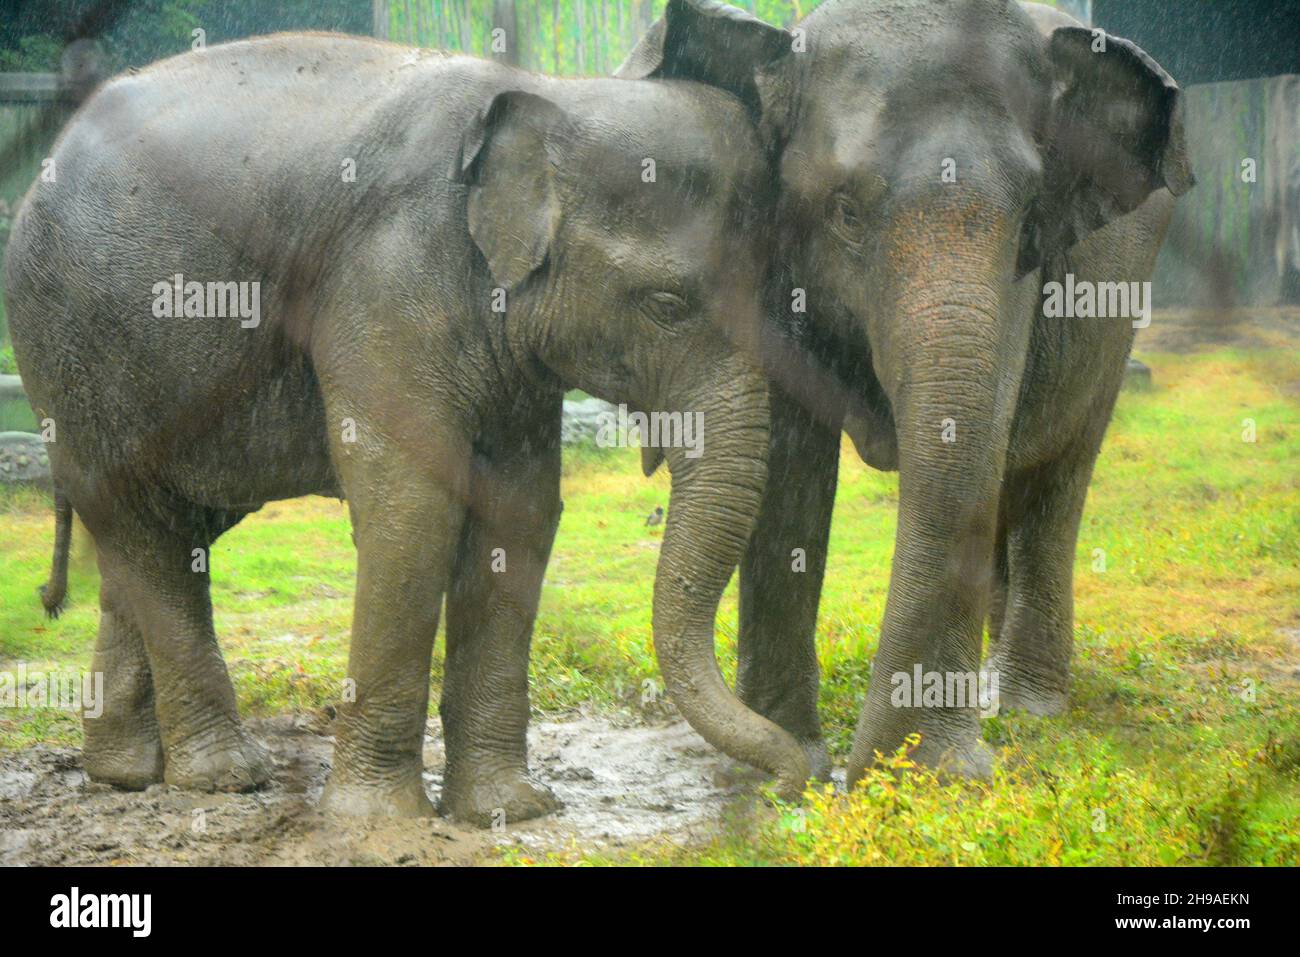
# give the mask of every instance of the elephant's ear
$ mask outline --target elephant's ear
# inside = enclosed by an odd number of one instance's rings
[[[654,23],[615,72],[615,76],[629,79],[672,78],[693,80],[721,88],[737,96],[757,115],[760,106],[755,74],[757,70],[791,50],[792,37],[789,32],[758,19],[741,9],[713,0],[668,0],[663,16]]]
[[[522,91],[497,93],[488,107],[475,117],[463,134],[460,153],[450,178],[468,186],[468,229],[488,264],[495,281],[511,290],[544,264],[561,219],[552,157],[568,123],[566,114],[550,100]]]
[[[1063,250],[1120,215],[1133,211],[1155,190],[1166,187],[1177,197],[1195,185],[1185,143],[1182,94],[1176,83],[1153,59],[1132,42],[1083,27],[1063,26],[1051,32],[1049,56],[1055,77],[1056,90],[1045,147],[1044,189],[1027,223],[1019,261],[1020,275],[1038,267],[1046,256]]]

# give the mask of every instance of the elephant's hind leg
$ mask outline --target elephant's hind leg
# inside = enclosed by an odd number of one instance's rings
[[[771,391],[772,418],[769,471],[759,518],[740,566],[740,626],[738,648],[737,694],[744,703],[794,735],[808,755],[812,777],[829,781],[830,763],[818,716],[819,669],[815,646],[817,613],[827,558],[827,548],[836,489],[840,441],[839,432],[827,428],[776,386]]]
[[[83,764],[91,780],[128,789],[141,789],[164,779],[164,758],[161,735],[155,712],[153,681],[143,637],[124,598],[121,588],[110,577],[101,580],[100,606],[101,614],[92,670],[103,682],[101,699],[84,716]]]
[[[525,440],[509,439],[510,450],[478,457],[471,482],[471,512],[460,548],[447,605],[447,653],[441,709],[448,756],[440,811],[448,816],[482,826],[497,826],[537,817],[561,806],[550,790],[530,776],[527,765],[526,734],[529,715],[528,672],[530,642],[542,584],[561,510],[560,493],[559,398]]]
[[[1060,714],[1067,709],[1073,642],[1073,569],[1078,530],[1096,450],[1078,450],[1054,462],[1008,475],[1004,492],[1006,585],[999,615],[991,617],[991,623],[1001,620],[998,634],[991,633],[989,656],[983,670],[997,676],[999,708],[1044,716]]]
[[[123,683],[118,693],[133,706],[140,731],[149,726],[142,716],[148,696],[141,686],[140,660],[130,641],[136,627],[142,637],[152,681],[152,705],[163,746],[166,783],[199,790],[242,791],[257,788],[269,779],[268,760],[262,748],[241,728],[234,693],[213,629],[207,563],[212,536],[205,521],[185,522],[179,515],[170,521],[118,513],[109,529],[95,531],[102,579],[105,583],[112,642],[103,648],[107,669],[126,663],[135,684]],[[124,606],[130,616],[119,619],[117,613]],[[106,682],[116,683],[116,676],[106,673]]]
[[[993,552],[993,573],[990,587],[989,606],[987,620],[988,642],[987,659],[992,660],[996,654],[1005,619],[1010,583],[1010,574],[1007,535],[1007,498],[1004,494],[1000,503],[998,523]],[[981,680],[988,681],[988,661],[981,669]]]

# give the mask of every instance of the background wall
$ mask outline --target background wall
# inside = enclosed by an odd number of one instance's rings
[[[1187,137],[1197,185],[1178,202],[1169,235],[1158,259],[1153,291],[1158,308],[1193,305],[1217,311],[1236,306],[1261,307],[1300,302],[1300,76],[1287,76],[1195,85],[1187,89]]]

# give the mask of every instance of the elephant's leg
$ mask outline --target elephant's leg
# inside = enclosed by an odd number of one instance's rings
[[[111,670],[121,663],[134,668],[132,683],[121,686],[120,696],[137,722],[137,734],[144,734],[149,724],[142,716],[147,696],[131,636],[137,626],[143,639],[153,691],[152,707],[163,744],[166,782],[176,786],[206,790],[241,791],[258,787],[269,779],[268,761],[262,747],[241,728],[232,686],[213,629],[206,561],[210,541],[205,530],[184,530],[182,522],[118,515],[107,532],[95,531],[102,579],[107,583],[107,607],[114,643],[102,649],[108,658],[96,658]],[[106,671],[105,685],[116,684],[117,676]],[[203,549],[203,564],[196,564],[195,549]],[[118,617],[121,607],[129,608],[130,616]],[[92,735],[92,752],[99,744]]]
[[[544,814],[561,806],[549,789],[529,776],[526,753],[529,647],[543,579],[560,514],[560,403],[558,397],[539,429],[528,428],[527,438],[516,435],[506,450],[477,457],[471,479],[471,508],[447,599],[447,652],[441,705],[447,760],[440,811],[452,817],[482,826],[524,820]]]
[[[1002,630],[1005,614],[1007,597],[1010,580],[1009,560],[1007,552],[1007,533],[1006,500],[1004,496],[1002,501],[993,553],[993,574],[989,599],[988,630],[989,642],[988,653],[991,658],[995,652]]]
[[[89,713],[84,717],[83,763],[88,776],[95,781],[129,789],[141,789],[164,779],[164,760],[161,736],[155,712],[153,681],[143,637],[132,615],[119,585],[110,578],[101,580],[100,602],[101,618],[92,667],[93,672],[102,676],[103,692],[93,715]]]
[[[771,391],[771,431],[768,480],[762,500],[761,511],[740,568],[740,629],[738,647],[737,693],[744,703],[793,734],[804,747],[814,777],[828,781],[830,764],[817,713],[819,670],[815,644],[817,614],[827,557],[828,537],[836,490],[839,455],[839,433],[824,426],[775,385]]]
[[[357,580],[348,671],[350,689],[339,709],[333,767],[321,804],[327,809],[346,814],[384,816],[431,816],[434,810],[423,787],[423,746],[427,717],[431,656],[440,608],[464,515],[465,475],[469,452],[463,441],[437,431],[426,417],[409,417],[404,427],[390,416],[402,416],[404,407],[395,406],[384,417],[356,411],[357,442],[335,449],[335,461],[349,505],[358,557]],[[380,402],[387,390],[375,387],[373,401]]]
[[[964,776],[990,778],[994,755],[981,738],[980,715],[987,702],[981,701],[979,678],[984,629],[994,579],[993,552],[997,521],[997,487],[950,496],[947,509],[930,503],[933,483],[909,475],[905,457],[900,482],[899,526],[881,635],[848,762],[847,782],[852,787],[875,762],[877,753],[889,757],[915,733],[921,737],[909,754],[917,763]]]
[[[1009,581],[1002,624],[996,641],[991,647],[985,670],[997,674],[1000,707],[1005,710],[1020,710],[1037,715],[1056,715],[1067,709],[1070,666],[1073,647],[1073,572],[1077,535],[1096,452],[1095,447],[1087,447],[1046,465],[1008,474],[1004,493],[1006,505],[1006,551]]]

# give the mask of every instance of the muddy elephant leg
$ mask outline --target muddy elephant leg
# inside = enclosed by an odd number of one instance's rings
[[[143,637],[117,584],[110,576],[101,579],[100,602],[101,615],[92,668],[93,672],[102,676],[103,692],[96,714],[84,716],[83,762],[87,774],[94,781],[129,789],[141,789],[164,779],[164,759],[161,735],[155,712],[153,681]]]
[[[828,537],[836,490],[839,454],[839,433],[822,425],[809,412],[775,386],[771,390],[772,425],[769,452],[769,473],[758,521],[740,567],[740,628],[738,646],[737,694],[744,703],[794,735],[806,751],[814,778],[829,780],[830,764],[817,713],[819,670],[815,644],[817,614],[827,557]]]
[[[139,716],[146,693],[140,686],[139,658],[133,656],[129,637],[137,626],[146,650],[153,689],[153,705],[164,751],[165,781],[175,786],[204,790],[243,791],[258,787],[269,779],[268,760],[262,748],[240,726],[234,692],[213,629],[207,565],[210,540],[205,531],[176,530],[180,522],[118,516],[109,534],[96,533],[102,579],[108,583],[110,625],[115,643],[105,650],[111,655],[126,656],[126,664],[135,666],[135,686],[123,685],[122,693]],[[196,565],[195,549],[203,549],[203,564]],[[121,663],[121,657],[103,663],[110,669]],[[130,617],[119,619],[118,612],[125,605]],[[106,686],[116,679],[106,671]],[[136,729],[139,734],[148,726],[146,721]]]
[[[431,816],[434,810],[423,787],[423,744],[427,719],[431,657],[441,603],[464,516],[468,446],[462,439],[436,429],[427,418],[408,416],[405,427],[399,422],[403,409],[375,415],[353,410],[358,438],[354,444],[336,446],[333,455],[349,505],[358,557],[356,590],[348,671],[351,691],[339,708],[333,766],[322,800],[324,809],[346,814],[382,816]],[[376,402],[385,390],[375,387]],[[335,422],[344,417],[334,409]]]
[[[549,789],[529,776],[526,753],[529,647],[543,579],[560,514],[560,398],[546,405],[545,421],[527,427],[527,436],[502,437],[497,451],[477,456],[471,478],[471,508],[447,599],[447,651],[441,707],[447,758],[441,813],[481,826],[525,820],[559,808],[560,804]]]
[[[1073,644],[1073,568],[1079,524],[1097,451],[1093,445],[1049,464],[1007,475],[1005,491],[1007,586],[1003,621],[996,641],[992,642],[985,670],[997,674],[1000,709],[1020,710],[1037,715],[1054,715],[1066,711]]]

